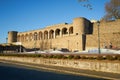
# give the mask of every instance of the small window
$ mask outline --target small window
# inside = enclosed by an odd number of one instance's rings
[[[78,35],[78,33],[75,34]]]

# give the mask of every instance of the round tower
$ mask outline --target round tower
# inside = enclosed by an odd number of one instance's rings
[[[8,43],[17,42],[17,33],[19,32],[15,31],[9,31],[8,34]]]
[[[74,32],[76,35],[81,34],[85,34],[85,25],[86,19],[82,17],[77,17],[79,18],[74,18],[73,22]]]

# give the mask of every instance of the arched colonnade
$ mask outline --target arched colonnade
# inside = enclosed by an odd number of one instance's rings
[[[39,31],[38,31],[26,33],[21,34],[23,33],[17,35],[17,41],[20,42],[33,41],[37,40],[41,40],[54,39],[58,37],[63,37],[61,36],[73,34],[73,27],[68,27],[70,28],[63,27],[62,29],[56,28],[55,30],[53,29],[47,30],[41,31],[43,30]]]

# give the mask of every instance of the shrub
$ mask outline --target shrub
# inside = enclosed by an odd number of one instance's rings
[[[30,55],[32,56],[27,55],[30,57],[41,57],[41,55],[35,54]]]
[[[63,57],[63,55],[59,54],[61,55],[57,55],[58,60],[59,59],[62,59]]]
[[[106,58],[108,60],[116,60],[114,59],[116,58],[111,55],[107,55]]]
[[[48,55],[47,54],[43,54],[42,56],[41,54],[41,57],[46,58],[48,58]]]
[[[63,59],[67,59],[67,56],[63,56]]]
[[[119,60],[120,60],[120,56],[116,59]]]
[[[87,57],[85,56],[81,56],[81,59],[87,59]]]
[[[68,59],[73,59],[74,57],[74,55],[70,55],[69,54]]]
[[[57,55],[53,55],[53,58],[57,58]]]
[[[117,60],[120,60],[120,55],[115,55],[115,59]]]
[[[80,56],[79,55],[75,55],[74,58],[75,59],[80,59]]]
[[[100,55],[98,55],[96,59],[99,60],[104,60],[104,57]]]
[[[49,57],[47,58],[53,58],[53,55],[51,54],[47,56]]]
[[[94,60],[96,58],[92,56],[93,57],[88,57],[89,60]]]

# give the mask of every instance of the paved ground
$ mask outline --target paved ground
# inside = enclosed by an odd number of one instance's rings
[[[58,73],[65,73],[70,74],[74,75],[72,74],[79,76],[77,75],[81,76],[85,76],[97,78],[104,78],[99,80],[109,80],[107,79],[114,80],[120,80],[120,74],[109,73],[103,72],[92,71],[88,70],[84,70],[71,68],[60,67],[52,66],[41,65],[39,64],[40,65],[34,64],[26,63],[11,61],[6,61],[0,60],[1,63],[5,63],[12,64],[16,65],[25,66],[30,69],[34,69],[33,68],[37,70],[41,70],[39,71],[43,70],[48,72],[48,71],[52,72],[50,71]]]
[[[16,65],[8,63],[0,63],[0,80],[105,80],[102,78],[97,78],[79,75],[80,76],[76,75],[62,73],[58,73],[50,71],[41,70],[39,69],[31,68],[24,66]]]

